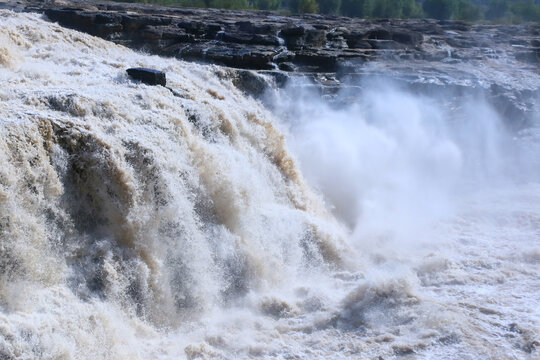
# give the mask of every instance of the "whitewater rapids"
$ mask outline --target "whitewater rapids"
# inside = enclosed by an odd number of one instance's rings
[[[423,100],[399,92],[380,90],[404,103],[393,113],[374,91],[367,114],[356,108],[340,111],[313,105],[293,121],[270,110],[232,86],[233,71],[150,56],[50,23],[38,15],[0,11],[0,359],[226,359],[259,358],[358,359],[385,358],[538,359],[540,343],[540,219],[539,132],[536,127],[508,137],[500,127],[488,121],[475,130],[459,126],[456,132],[422,124],[423,115],[437,117],[440,109],[424,107]],[[169,89],[131,82],[124,70],[135,65],[165,70]],[[407,123],[394,122],[406,108]],[[479,115],[497,118],[489,107]],[[503,176],[510,169],[521,178]],[[504,143],[505,157],[497,152]]]

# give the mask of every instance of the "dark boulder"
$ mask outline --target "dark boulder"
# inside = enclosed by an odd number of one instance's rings
[[[470,26],[466,23],[461,21],[447,20],[442,20],[438,23],[446,30],[462,31],[465,32],[470,30]]]
[[[530,50],[528,51],[516,52],[515,57],[516,59],[524,62],[535,63],[540,63],[540,50]]]
[[[171,26],[165,26],[162,30],[162,34],[161,38],[164,39],[172,39],[176,41],[186,43],[190,43],[195,42],[195,36],[192,34],[188,34],[184,29]]]
[[[283,71],[292,72],[293,72],[296,70],[296,66],[293,63],[289,62],[284,62],[279,64],[279,69]]]
[[[62,8],[56,1],[24,0],[31,5],[30,11],[42,9],[50,19],[62,25],[105,38],[119,44],[163,56],[168,56],[205,63],[218,64],[244,70],[252,69],[268,75],[265,79],[256,77],[252,71],[239,72],[235,78],[235,84],[254,96],[264,92],[266,80],[282,85],[291,77],[317,79],[317,74],[329,79],[334,76],[341,82],[335,85],[330,81],[315,81],[327,94],[356,76],[361,77],[381,71],[390,76],[401,76],[405,81],[449,84],[454,74],[460,79],[478,79],[478,85],[507,80],[518,83],[517,87],[536,86],[540,61],[540,24],[490,25],[470,24],[460,21],[425,19],[365,19],[303,14],[287,16],[278,13],[263,11],[192,9],[147,4],[100,1],[62,0]],[[507,64],[504,59],[510,59],[513,73],[531,74],[531,80],[521,84],[516,76],[504,77],[489,74],[490,69],[500,73]],[[502,95],[517,106],[508,109],[531,108],[518,96]],[[476,73],[478,63],[487,68],[483,75]],[[500,110],[511,118],[518,111]],[[149,78],[152,84],[159,83],[152,72]],[[365,66],[372,62],[377,66]]]
[[[317,51],[305,51],[297,52],[294,61],[295,65],[302,67],[304,67],[306,71],[313,72],[332,72],[337,70],[337,54],[334,52],[326,50],[321,50]]]
[[[60,25],[76,29],[77,30],[88,30],[95,20],[96,14],[92,12],[88,12],[71,9],[47,9],[44,14],[51,20],[59,23]]]
[[[280,35],[285,38],[290,37],[302,36],[305,34],[306,30],[303,26],[291,26],[281,30]]]
[[[192,21],[186,20],[178,23],[177,26],[184,29],[188,33],[193,34],[197,36],[201,36],[209,32],[208,29],[208,25],[201,21]],[[212,31],[216,30],[215,24],[212,24]]]
[[[349,48],[354,49],[371,49],[372,47],[369,41],[365,40],[360,37],[349,37],[351,38],[347,39],[347,44]]]
[[[423,36],[421,33],[409,31],[394,31],[392,34],[392,40],[396,41],[396,42],[408,45],[415,46],[423,42]]]
[[[401,49],[405,47],[403,45],[392,40],[367,40],[367,41],[373,49],[394,50]]]
[[[365,38],[372,40],[392,40],[392,34],[389,30],[381,28],[377,28],[379,29],[374,29],[369,31],[365,34]]]
[[[122,20],[122,16],[118,14],[112,13],[97,13],[95,17],[94,23],[97,24],[107,24],[114,23],[121,24]]]
[[[253,25],[251,21],[237,21],[235,24],[238,28],[240,31],[247,32],[252,32],[252,27]]]
[[[158,40],[162,38],[163,32],[163,28],[158,26],[145,25],[141,30],[138,35],[143,39],[146,40]]]
[[[253,71],[245,70],[236,70],[235,75],[233,78],[233,84],[245,93],[252,96],[257,97],[261,96],[264,92],[268,89],[269,85],[268,81],[262,76]]]
[[[95,24],[93,31],[89,32],[95,35],[105,38],[108,38],[109,35],[121,32],[123,30],[123,26],[119,23],[105,23],[103,24]]]
[[[279,40],[276,36],[255,34],[237,33],[232,33],[222,32],[216,36],[219,41],[227,42],[241,44],[254,44],[275,46],[279,46]]]
[[[326,41],[326,32],[323,30],[313,29],[311,29],[307,31],[305,39],[305,43],[310,46],[313,47],[322,47],[325,45]]]
[[[166,76],[164,72],[158,70],[147,68],[130,68],[126,70],[128,75],[134,79],[142,82],[149,85],[159,85],[166,86]]]
[[[171,18],[163,17],[148,15],[122,15],[122,23],[123,27],[126,32],[133,32],[138,30],[144,26],[162,26],[171,24]]]
[[[206,28],[205,38],[208,39],[214,39],[218,33],[224,30],[223,26],[222,26],[218,24],[208,24],[208,26]]]

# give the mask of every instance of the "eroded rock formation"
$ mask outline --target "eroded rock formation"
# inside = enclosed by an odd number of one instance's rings
[[[38,2],[34,1],[12,2],[8,6],[24,11],[43,11],[49,19],[62,25],[82,31],[137,49],[164,56],[176,57],[185,60],[218,64],[240,69],[250,69],[273,76],[279,86],[296,77],[309,78],[323,94],[331,94],[348,86],[358,87],[366,77],[376,76],[404,83],[415,90],[428,91],[433,87],[442,88],[453,95],[474,89],[487,90],[495,105],[505,107],[504,112],[514,117],[534,109],[534,102],[540,91],[540,24],[512,25],[471,25],[457,21],[440,21],[429,19],[376,19],[372,20],[320,15],[283,16],[278,13],[265,11],[239,11],[169,7],[137,3],[124,3],[97,1],[64,0],[60,2]]]

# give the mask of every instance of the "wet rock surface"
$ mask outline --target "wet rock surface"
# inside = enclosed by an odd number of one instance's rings
[[[157,85],[166,86],[166,74],[163,72],[158,70],[147,68],[142,68],[130,68],[126,70],[127,74],[134,79],[142,82],[149,85]]]
[[[244,70],[257,70],[259,74],[269,74],[280,85],[299,83],[305,84],[306,78],[323,96],[330,96],[338,90],[352,86],[356,88],[367,78],[378,77],[394,81],[424,92],[443,87],[452,94],[461,93],[466,89],[485,89],[498,106],[507,106],[506,113],[530,115],[534,108],[534,100],[540,97],[540,24],[512,25],[471,25],[458,21],[441,21],[429,19],[364,19],[317,15],[285,16],[270,11],[240,11],[170,7],[136,3],[123,3],[96,1],[63,0],[55,2],[22,1],[3,3],[19,11],[42,11],[49,19],[62,25],[98,36],[132,48],[190,61],[217,64]],[[242,83],[246,89],[253,87],[260,93],[260,84],[256,82],[252,86],[243,79]]]

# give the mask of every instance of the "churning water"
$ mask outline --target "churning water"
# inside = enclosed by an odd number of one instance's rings
[[[540,338],[540,131],[535,126],[510,134],[495,111],[479,96],[449,111],[434,97],[422,97],[388,86],[375,87],[356,105],[341,109],[280,94],[272,111],[233,87],[230,70],[140,54],[105,41],[51,24],[37,16],[1,11],[0,22],[0,359],[118,359],[245,358],[370,359],[374,358],[501,359],[539,358]],[[125,75],[126,67],[145,66],[165,70],[171,90],[131,82]]]

